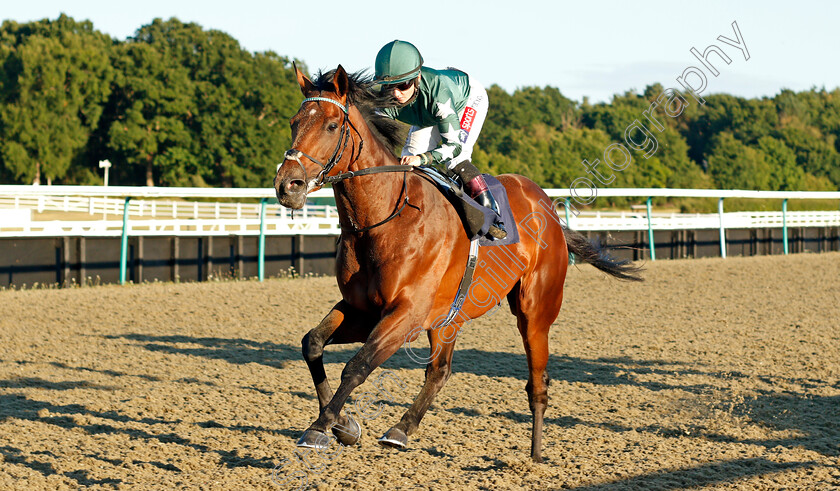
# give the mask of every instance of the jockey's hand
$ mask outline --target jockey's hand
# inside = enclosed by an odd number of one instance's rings
[[[405,165],[418,166],[420,165],[422,161],[420,157],[418,156],[405,156],[400,159],[400,164]]]

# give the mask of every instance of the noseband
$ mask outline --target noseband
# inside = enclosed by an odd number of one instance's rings
[[[284,159],[296,161],[303,171],[307,185],[309,188],[308,174],[300,159],[301,155],[320,166],[321,170],[316,177],[312,188],[322,186],[327,178],[326,176],[341,159],[346,148],[351,138],[350,131],[351,127],[359,137],[360,141],[356,159],[359,157],[364,143],[358,130],[349,119],[349,104],[346,106],[333,99],[322,97],[311,97],[302,100],[301,107],[307,102],[314,101],[327,102],[335,105],[341,109],[343,113],[343,118],[338,141],[332,155],[325,164],[316,158],[301,151],[293,148],[286,151],[284,155]]]

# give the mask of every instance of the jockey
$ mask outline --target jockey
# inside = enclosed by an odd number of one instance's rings
[[[423,59],[416,47],[408,42],[396,40],[385,45],[376,56],[374,84],[380,84],[384,93],[393,92],[394,106],[378,109],[380,114],[412,125],[401,156],[401,164],[413,166],[443,164],[453,173],[459,176],[470,196],[477,202],[495,212],[497,220],[488,233],[499,240],[507,235],[501,220],[499,207],[483,177],[471,161],[472,151],[488,110],[488,99],[484,87],[462,71],[454,69],[438,70],[423,66]]]

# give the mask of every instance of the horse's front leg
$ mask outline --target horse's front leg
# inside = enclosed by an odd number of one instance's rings
[[[343,300],[334,306],[317,327],[306,334],[302,340],[302,353],[311,374],[318,398],[319,404],[319,414],[334,396],[326,375],[323,362],[323,354],[325,345],[334,344],[344,344],[364,341],[367,337],[375,324],[375,320],[350,306]],[[357,423],[346,416],[340,414],[336,422],[340,427],[351,430],[345,431],[333,431],[340,442],[347,445],[355,444],[360,435],[360,428]],[[313,446],[302,440],[297,443],[301,446]]]
[[[379,443],[383,445],[403,448],[407,446],[407,438],[416,431],[423,417],[437,394],[446,383],[450,376],[452,370],[451,365],[455,339],[460,329],[460,324],[453,324],[428,331],[428,335],[430,343],[430,353],[425,375],[425,383],[412,405],[397,424],[391,428],[379,439]]]
[[[329,439],[326,435],[327,430],[340,423],[339,419],[341,410],[354,389],[363,383],[373,370],[389,358],[402,346],[410,325],[419,321],[409,314],[410,308],[398,308],[383,317],[370,334],[364,345],[359,351],[347,364],[342,372],[341,383],[329,402],[322,408],[319,417],[304,433],[298,442],[299,446],[315,447],[321,448],[329,445]],[[338,435],[346,431],[346,427],[335,433]]]

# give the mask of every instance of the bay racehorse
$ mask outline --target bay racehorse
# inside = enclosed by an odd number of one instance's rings
[[[400,141],[397,125],[374,112],[382,97],[371,89],[370,79],[361,74],[348,75],[341,66],[311,80],[295,67],[296,76],[305,99],[291,120],[292,148],[278,167],[274,183],[279,204],[296,210],[303,207],[308,193],[332,182],[341,229],[336,266],[337,283],[343,298],[302,341],[302,353],[312,376],[320,406],[319,415],[298,441],[298,446],[324,448],[332,440],[326,436],[330,429],[343,445],[353,445],[362,433],[357,422],[342,410],[352,391],[407,342],[413,341],[426,329],[430,346],[424,386],[401,420],[380,439],[381,443],[404,448],[435,396],[450,376],[455,336],[466,320],[474,319],[494,308],[506,296],[523,341],[529,372],[526,389],[533,418],[531,458],[541,462],[541,436],[549,382],[546,368],[549,357],[548,333],[561,308],[569,252],[614,277],[638,280],[638,268],[614,259],[579,234],[564,229],[549,198],[537,184],[520,175],[502,175],[497,178],[504,185],[520,232],[521,241],[490,257],[492,247],[481,247],[475,277],[496,278],[483,282],[482,301],[465,301],[461,314],[444,328],[434,324],[448,314],[465,270],[471,245],[458,214],[440,191],[423,176],[397,164],[393,149]],[[326,376],[322,356],[326,344],[365,343],[343,369],[338,389],[333,393]],[[499,271],[505,268],[512,281],[501,281]]]

